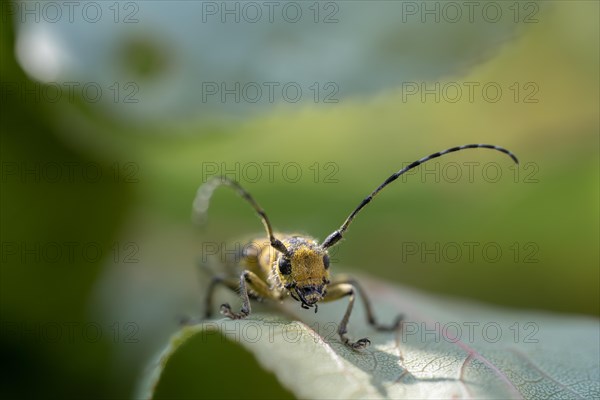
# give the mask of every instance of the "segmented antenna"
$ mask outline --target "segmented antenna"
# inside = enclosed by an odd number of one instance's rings
[[[218,187],[223,185],[228,186],[233,189],[236,193],[250,204],[261,219],[266,230],[272,247],[285,254],[288,254],[288,250],[282,242],[274,237],[272,227],[268,218],[265,212],[247,191],[241,187],[239,183],[224,176],[219,176],[211,179],[199,187],[193,202],[193,219],[198,223],[202,223],[206,220],[206,216],[211,198],[214,192]]]
[[[335,231],[326,238],[321,246],[322,248],[326,249],[333,246],[342,239],[343,235],[357,214],[384,188],[399,177],[408,171],[430,160],[441,156],[450,153],[466,149],[483,148],[499,151],[508,155],[517,164],[519,163],[517,158],[513,153],[506,149],[498,146],[487,144],[468,144],[461,146],[453,147],[430,155],[420,159],[403,168],[389,177],[367,197],[362,201],[359,205],[348,217],[339,229]]]

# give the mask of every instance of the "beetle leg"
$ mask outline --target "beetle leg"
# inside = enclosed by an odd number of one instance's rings
[[[207,319],[212,316],[212,301],[215,289],[217,285],[221,284],[233,291],[236,291],[238,287],[238,282],[234,279],[228,279],[221,276],[214,276],[211,280],[206,294],[205,301],[205,312],[204,317]]]
[[[355,299],[355,294],[354,287],[348,283],[337,283],[328,287],[327,294],[324,298],[323,301],[327,302],[337,300],[346,296],[349,296],[349,302],[345,313],[338,327],[338,333],[342,342],[346,345],[355,350],[361,350],[367,347],[372,342],[367,338],[362,338],[355,342],[350,341],[347,335],[347,326],[353,307]]]
[[[394,330],[399,326],[403,316],[398,316],[394,324],[389,326],[378,324],[374,316],[370,302],[366,296],[364,291],[360,285],[353,279],[348,279],[331,284],[327,290],[327,294],[323,300],[327,302],[336,300],[349,295],[349,303],[338,329],[338,333],[343,343],[356,350],[361,350],[365,348],[372,342],[367,338],[363,338],[355,342],[351,342],[347,336],[347,327],[350,315],[352,311],[355,299],[355,293],[358,292],[363,300],[369,324],[379,331],[390,331]]]
[[[344,278],[341,280],[336,279],[336,283],[344,283],[352,285],[356,290],[359,294],[362,299],[363,303],[366,313],[368,323],[372,326],[379,331],[393,331],[397,329],[402,321],[405,315],[399,314],[393,324],[389,325],[385,325],[378,323],[375,317],[370,301],[361,285],[355,279],[351,278]]]
[[[241,275],[239,282],[239,289],[242,300],[242,307],[239,313],[236,313],[231,310],[231,306],[227,303],[221,305],[221,314],[222,314],[232,319],[242,319],[248,316],[251,312],[250,299],[248,291],[248,287],[260,297],[264,298],[277,299],[273,294],[268,285],[259,277],[254,273],[248,270],[244,270]]]

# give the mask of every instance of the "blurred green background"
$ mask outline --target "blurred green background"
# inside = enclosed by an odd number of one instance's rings
[[[2,98],[1,283],[2,354],[5,368],[2,378],[2,398],[131,398],[145,365],[177,328],[178,316],[200,314],[203,279],[195,269],[204,243],[233,240],[261,231],[261,225],[248,206],[226,190],[216,192],[207,226],[199,230],[190,220],[192,200],[209,167],[295,162],[303,173],[296,183],[277,166],[272,180],[264,173],[255,183],[241,175],[236,176],[264,207],[278,230],[306,233],[322,239],[338,227],[361,199],[401,166],[427,154],[463,143],[493,143],[513,150],[522,161],[517,173],[507,156],[485,150],[467,151],[439,159],[431,165],[442,173],[440,181],[419,172],[389,187],[359,216],[333,255],[336,269],[364,273],[427,291],[517,308],[600,316],[599,235],[599,42],[598,2],[546,2],[537,15],[539,22],[511,27],[511,36],[489,46],[483,57],[425,78],[414,75],[410,82],[495,82],[505,90],[500,102],[488,102],[476,94],[475,101],[439,101],[406,95],[400,82],[342,96],[338,104],[273,105],[264,112],[215,120],[204,117],[147,122],[126,120],[124,111],[84,101],[34,101],[32,96],[10,88],[34,84],[15,58],[16,25],[3,15],[1,47]],[[204,373],[209,398],[219,393],[218,370],[232,376],[243,373],[283,396],[286,391],[248,359],[238,364],[235,354],[214,344],[194,362],[215,367]],[[165,68],[173,56],[154,52],[151,44],[134,46],[124,56],[140,80],[153,80],[152,68]],[[466,180],[464,162],[497,163],[503,176],[494,183],[476,166],[472,183]],[[52,181],[29,169],[52,164],[75,167],[75,175]],[[437,260],[423,250],[458,242],[463,253],[455,263],[452,247]],[[44,252],[54,242],[65,252],[68,243],[76,243],[72,258],[63,254],[56,263]],[[490,262],[480,250],[487,242],[503,250],[497,262]],[[454,176],[447,163],[462,165],[463,177],[454,184],[443,176]],[[93,182],[80,171],[90,163],[103,174]],[[478,242],[472,261],[467,256],[465,242]],[[81,250],[92,243],[103,255],[94,257]],[[469,47],[471,36],[467,36],[450,48]],[[518,81],[519,95],[508,89]],[[524,100],[536,89],[533,104]],[[378,71],[364,71],[366,80]],[[416,40],[406,46],[420,47]]]

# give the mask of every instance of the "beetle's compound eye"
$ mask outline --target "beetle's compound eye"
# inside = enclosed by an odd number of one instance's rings
[[[291,261],[285,257],[281,257],[278,264],[279,268],[279,271],[284,275],[290,275],[292,270]]]
[[[328,269],[330,265],[330,260],[328,255],[326,253],[323,257],[323,261],[325,269]]]

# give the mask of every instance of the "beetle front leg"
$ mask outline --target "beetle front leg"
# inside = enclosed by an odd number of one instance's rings
[[[361,286],[356,280],[352,278],[347,277],[337,281],[333,284],[340,283],[344,283],[352,285],[356,290],[359,294],[362,299],[363,303],[366,313],[368,323],[372,326],[379,331],[393,331],[397,329],[405,316],[401,314],[397,316],[393,324],[389,325],[383,325],[377,322],[375,315],[372,309],[371,303],[364,290]]]
[[[347,335],[347,327],[354,303],[355,299],[355,291],[353,285],[349,283],[339,283],[329,286],[327,294],[322,301],[327,302],[337,300],[349,295],[349,302],[345,313],[338,327],[338,333],[342,342],[346,345],[355,350],[361,350],[367,347],[372,342],[367,338],[362,338],[355,342],[350,341]]]
[[[248,292],[248,285],[259,297],[268,298],[273,298],[273,295],[267,284],[259,277],[254,273],[248,270],[242,272],[240,278],[239,289],[242,302],[242,306],[240,312],[236,313],[231,310],[231,306],[227,303],[223,304],[222,303],[220,313],[231,319],[242,319],[247,317],[251,312],[250,298]]]

